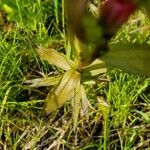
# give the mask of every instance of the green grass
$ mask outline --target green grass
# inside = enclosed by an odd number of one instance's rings
[[[0,4],[0,149],[14,150],[23,149],[28,149],[41,150],[45,149],[72,150],[72,149],[85,150],[149,150],[150,144],[150,94],[149,92],[150,82],[149,78],[128,74],[117,69],[112,70],[105,74],[100,76],[100,78],[110,79],[106,82],[97,81],[96,85],[85,85],[86,90],[90,105],[88,120],[84,115],[80,114],[76,131],[73,130],[72,110],[69,101],[60,109],[48,116],[44,116],[42,110],[45,97],[52,87],[40,87],[36,88],[30,87],[24,84],[26,80],[50,76],[54,74],[62,73],[62,71],[40,59],[34,49],[32,48],[31,43],[34,42],[38,45],[45,47],[52,47],[70,57],[71,53],[71,49],[67,42],[66,37],[64,10],[64,1],[37,0],[3,0]],[[136,41],[150,43],[149,34],[143,30],[150,22],[141,11],[136,13],[127,24],[119,32],[112,42],[125,41],[135,42]],[[100,104],[99,99],[106,103],[110,107]]]

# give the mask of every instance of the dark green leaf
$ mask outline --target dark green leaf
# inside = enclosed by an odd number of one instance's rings
[[[150,45],[138,44],[121,44],[122,43],[118,44],[112,45],[110,47],[110,51],[102,56],[101,59],[107,63],[114,66],[124,70],[130,73],[133,73],[141,75],[150,75]]]
[[[150,16],[150,1],[148,0],[143,0],[145,1],[140,0],[136,0],[139,5],[140,6],[144,7],[147,11],[147,12]]]
[[[85,36],[84,29],[82,25],[82,21],[84,14],[85,16],[85,11],[88,0],[67,0],[66,2],[67,8],[68,22],[70,26],[73,30],[79,39],[84,41],[85,40]]]
[[[15,10],[17,10],[17,7],[16,2],[15,2],[11,0],[8,0],[4,2],[4,4],[11,8]]]

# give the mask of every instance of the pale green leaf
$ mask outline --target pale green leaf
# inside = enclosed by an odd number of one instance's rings
[[[76,130],[78,122],[79,112],[80,114],[81,102],[81,86],[79,82],[78,85],[77,85],[75,90],[74,91],[74,96],[72,100],[72,110],[73,122],[74,130]]]
[[[98,76],[101,74],[106,73],[107,69],[106,66],[108,65],[102,61],[98,59],[97,58],[94,62],[87,66],[82,69],[82,77],[81,77],[83,82],[85,83],[83,84],[95,84],[95,80],[97,80]]]
[[[101,57],[102,60],[109,64],[124,70],[130,73],[133,73],[141,75],[150,75],[150,45],[138,44],[124,44],[120,43],[120,44],[111,45],[110,47],[110,51],[105,54]]]
[[[28,85],[30,87],[42,87],[49,86],[53,86],[58,84],[62,76],[60,75],[56,76],[55,76],[44,78],[39,78],[28,80],[27,79],[24,83]]]
[[[0,107],[0,117],[1,117],[4,110],[5,106],[7,102],[8,96],[11,90],[11,87],[9,87],[6,91],[6,92],[3,99],[2,99]]]
[[[48,49],[41,47],[40,47],[36,49],[41,58],[47,61],[48,61],[48,63],[56,66],[64,70],[68,70],[74,67],[74,65],[73,61],[69,60],[71,59],[66,58],[64,54],[56,51],[57,50],[52,49]]]
[[[79,84],[80,80],[80,74],[74,70],[72,69],[68,71],[64,74],[64,75],[57,87],[51,91],[49,93],[46,99],[45,106],[44,110],[46,114],[50,114],[51,112],[56,110],[62,106],[66,101],[72,99],[74,95],[74,91],[77,85]]]
[[[87,117],[86,118],[87,123],[89,120],[89,113],[88,115],[89,109],[89,103],[86,92],[85,91],[84,87],[82,84],[81,89],[82,103],[82,110],[83,116]]]
[[[85,71],[89,70],[89,71],[91,75],[92,76],[96,76],[107,72],[107,66],[106,68],[107,65],[102,61],[98,59],[97,58],[94,62],[93,60],[93,64],[92,62],[91,65],[88,66],[83,69]]]
[[[99,110],[102,114],[105,121],[106,121],[108,116],[110,107],[107,103],[103,98],[104,97],[97,97],[98,103],[98,108]]]

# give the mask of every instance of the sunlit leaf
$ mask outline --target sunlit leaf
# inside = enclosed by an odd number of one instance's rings
[[[107,103],[108,102],[104,101],[105,100],[101,97],[97,97],[98,103],[99,108],[98,106],[98,108],[101,113],[102,113],[104,120],[106,120],[108,116],[110,107]]]
[[[83,85],[82,84],[81,89],[82,103],[82,110],[83,116],[87,117],[86,118],[87,123],[89,119],[89,113],[88,115],[89,107],[89,103],[85,90]]]
[[[46,114],[50,114],[53,110],[54,111],[59,108],[68,100],[69,100],[74,97],[74,91],[77,85],[79,84],[80,80],[80,74],[77,72],[71,69],[72,70],[67,71],[64,75],[57,87],[51,91],[49,93],[46,99],[45,106],[44,110]]]
[[[73,119],[74,131],[76,128],[78,123],[78,119],[81,106],[81,86],[79,82],[78,85],[77,85],[75,90],[74,91],[74,96],[72,100],[72,113]]]
[[[74,67],[74,63],[69,59],[66,58],[64,54],[56,51],[57,50],[51,49],[47,49],[42,47],[38,47],[40,48],[36,49],[41,58],[48,61],[48,63],[56,66],[64,70],[68,70]]]
[[[150,75],[150,45],[142,44],[124,44],[120,43],[120,44],[111,45],[110,47],[110,51],[100,58],[103,60],[107,63],[114,66],[124,70],[130,73],[133,73],[143,75]]]
[[[149,112],[147,113],[141,112],[143,111],[135,110],[135,112],[139,114],[143,117],[146,122],[150,123],[150,113]]]
[[[27,80],[23,83],[26,84],[30,87],[42,87],[49,86],[53,86],[58,84],[62,76],[58,75],[59,76],[55,76],[44,78],[39,78],[28,80]]]
[[[93,84],[97,83],[94,81],[97,81],[99,75],[105,73],[106,73],[107,69],[106,67],[108,66],[107,64],[102,61],[98,59],[94,61],[94,62],[87,66],[83,68],[82,67],[82,71],[81,78],[83,83],[86,84]]]
[[[82,70],[83,74],[89,72],[91,76],[96,76],[103,73],[106,73],[107,70],[106,65],[107,67],[106,63],[105,63],[102,61],[98,59],[97,59],[89,65],[83,68]]]
[[[9,13],[13,12],[13,10],[10,6],[9,8],[9,5],[4,4],[3,7],[6,12]]]
[[[2,3],[4,3],[3,6],[6,12],[9,13],[13,11],[13,10],[17,10],[17,6],[16,3],[10,0],[5,1]]]
[[[99,13],[99,7],[95,5],[91,2],[89,2],[88,5],[89,10],[92,14],[93,16],[98,17]]]
[[[81,62],[81,53],[83,49],[83,45],[78,39],[75,35],[74,37],[73,44],[75,52],[75,56],[74,61],[77,68],[78,68]]]

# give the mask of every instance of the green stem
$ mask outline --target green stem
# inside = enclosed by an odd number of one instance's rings
[[[19,5],[18,0],[16,0],[16,4],[18,9],[19,16],[21,24],[22,26],[23,24],[23,22],[21,14],[21,10]]]
[[[62,0],[62,25],[64,37],[65,37],[65,4],[64,0]]]
[[[104,121],[104,150],[108,150],[107,149],[108,145],[107,147],[108,139],[108,114]]]

